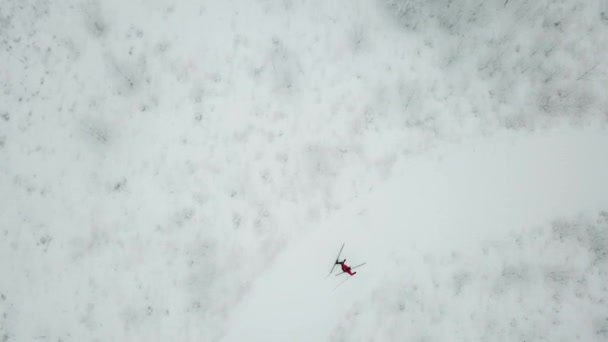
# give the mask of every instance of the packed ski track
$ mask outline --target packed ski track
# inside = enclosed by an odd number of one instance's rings
[[[608,5],[605,1],[511,0],[465,1],[379,0],[80,1],[1,0],[0,6],[0,341],[603,341],[608,339],[608,143],[606,82],[608,75]],[[349,266],[360,266],[355,276],[340,273],[339,265],[328,275],[340,246]]]

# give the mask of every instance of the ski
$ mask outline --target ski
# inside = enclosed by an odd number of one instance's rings
[[[345,243],[343,243],[342,247],[340,249],[334,264],[333,265],[331,269],[329,274],[327,275],[331,275],[335,266],[339,264],[339,262],[338,262],[342,251],[344,247]]]
[[[351,278],[349,277],[347,277],[347,278],[338,284],[331,292],[333,292],[334,291],[348,280]]]
[[[352,270],[365,265],[366,263],[367,262],[351,267],[351,271]],[[347,272],[341,272],[335,275],[338,276]]]

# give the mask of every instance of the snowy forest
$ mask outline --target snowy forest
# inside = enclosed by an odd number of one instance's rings
[[[224,0],[1,0],[0,5],[0,342],[29,341],[442,341],[607,341],[608,331],[608,0]],[[354,276],[329,272],[343,243],[342,257],[350,265],[363,264]]]

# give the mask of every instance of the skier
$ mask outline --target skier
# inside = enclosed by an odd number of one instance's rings
[[[339,261],[342,251],[344,247],[344,242],[342,246],[340,249],[332,267],[328,275],[328,276],[331,275],[336,265],[341,265],[342,272],[335,275],[338,276],[345,273],[349,274],[351,276],[355,275],[358,272],[353,272],[352,270],[362,266],[366,264],[365,262],[360,264],[353,267],[351,267],[345,264],[346,260],[345,258],[343,261]]]
[[[338,262],[336,263],[339,264],[340,264],[343,272],[347,273],[351,276],[355,275],[358,272],[352,272],[351,267],[345,264],[346,259],[342,260],[344,261]]]

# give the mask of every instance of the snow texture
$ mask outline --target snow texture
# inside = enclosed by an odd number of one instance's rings
[[[114,0],[2,0],[0,8],[0,341],[604,341],[608,339],[608,94],[608,2],[563,0],[335,0],[122,1]],[[345,241],[344,257],[352,264],[367,262],[356,274],[334,290],[346,277],[326,277],[338,248]]]

